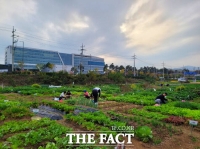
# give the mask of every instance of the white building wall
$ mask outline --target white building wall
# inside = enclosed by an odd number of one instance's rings
[[[12,46],[8,46],[5,50],[5,64],[13,64],[12,63]],[[6,63],[6,62],[7,62],[8,63]]]
[[[55,65],[53,69],[54,72],[63,71],[65,71],[70,72],[72,67],[72,65]]]

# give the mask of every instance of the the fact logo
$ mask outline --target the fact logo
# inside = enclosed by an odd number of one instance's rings
[[[67,132],[66,137],[68,137],[68,144],[85,144],[96,145],[94,144],[103,145],[107,145],[122,144],[126,144],[131,145],[132,143],[131,138],[135,136],[134,135],[133,133],[119,133],[116,135],[111,134],[113,133],[107,134],[109,133],[100,133],[98,134],[98,138],[99,139],[95,139],[95,133],[68,133]],[[98,140],[98,143],[97,141]]]

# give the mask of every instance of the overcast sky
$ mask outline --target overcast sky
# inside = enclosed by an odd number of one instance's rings
[[[28,47],[44,49],[68,53],[75,53],[79,55],[82,43],[85,47],[84,54],[98,56],[104,58],[106,64],[123,65],[129,65],[133,66],[134,62],[132,55],[136,54],[135,66],[138,68],[145,66],[153,66],[161,68],[163,65],[168,68],[174,68],[188,66],[200,67],[200,0],[0,0],[0,64],[4,64],[5,47],[12,44],[12,33],[13,25],[16,30],[15,34],[19,36],[18,38],[17,46],[22,46],[24,41],[24,46]]]

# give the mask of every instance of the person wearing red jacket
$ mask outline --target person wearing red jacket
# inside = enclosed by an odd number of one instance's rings
[[[85,90],[84,91],[84,97],[88,99],[90,99],[90,97],[89,93]]]

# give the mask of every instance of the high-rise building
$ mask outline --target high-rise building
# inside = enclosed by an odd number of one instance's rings
[[[38,49],[23,47],[14,47],[14,51],[12,55],[12,46],[8,46],[5,50],[5,64],[8,65],[13,65],[14,69],[18,69],[19,67],[23,65],[23,69],[28,70],[36,70],[40,69],[38,67],[39,65],[43,65],[49,63],[54,64],[54,69],[48,71],[52,71],[56,72],[61,71],[71,71],[72,67],[76,70],[77,73],[81,73],[80,72],[84,74],[91,70],[91,71],[95,70],[102,74],[105,63],[104,64],[104,59],[99,57],[89,55],[75,54],[61,53],[57,51]]]

